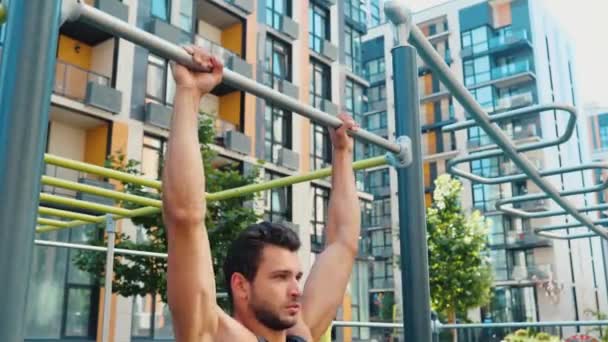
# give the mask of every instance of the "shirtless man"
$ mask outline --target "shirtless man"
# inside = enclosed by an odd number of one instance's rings
[[[168,298],[177,342],[205,342],[218,341],[241,342],[316,342],[329,327],[344,296],[357,252],[360,227],[360,210],[352,167],[353,142],[346,132],[359,128],[348,115],[340,115],[343,125],[331,133],[333,148],[333,164],[332,191],[326,229],[326,247],[318,257],[302,290],[300,284],[302,271],[297,254],[300,243],[296,234],[284,226],[265,222],[248,227],[233,243],[224,267],[228,292],[233,304],[234,318],[228,315],[216,304],[216,290],[209,242],[204,220],[206,212],[204,171],[199,146],[198,133],[198,111],[200,99],[222,81],[223,66],[218,60],[196,47],[186,47],[186,51],[192,56],[192,60],[210,73],[194,72],[181,65],[173,65],[173,73],[176,83],[176,92],[162,186],[163,216],[168,230]]]

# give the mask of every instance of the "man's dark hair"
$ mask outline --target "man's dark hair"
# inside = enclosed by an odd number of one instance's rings
[[[232,300],[231,278],[234,273],[240,273],[250,282],[254,280],[258,269],[263,249],[267,245],[272,245],[284,248],[294,252],[298,250],[301,244],[298,235],[291,229],[281,224],[266,222],[262,222],[250,226],[240,233],[236,240],[233,241],[229,249],[225,260],[223,269],[225,278],[225,282],[230,299]]]

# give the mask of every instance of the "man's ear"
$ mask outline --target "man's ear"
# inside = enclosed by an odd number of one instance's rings
[[[236,272],[231,275],[231,284],[230,284],[232,291],[234,299],[248,300],[250,296],[250,284],[248,280],[240,273]]]

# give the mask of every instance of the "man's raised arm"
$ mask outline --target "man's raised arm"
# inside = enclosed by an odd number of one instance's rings
[[[212,72],[206,73],[193,72],[180,65],[173,65],[173,73],[176,83],[176,91],[166,158],[163,173],[162,191],[163,217],[167,228],[168,246],[168,300],[171,311],[176,338],[178,342],[190,342],[211,341],[218,328],[218,314],[216,310],[215,282],[210,247],[204,221],[206,212],[204,171],[198,136],[198,110],[201,97],[212,90],[221,80],[223,71],[221,63],[196,48],[189,47],[185,50],[192,55],[194,62]]]
[[[332,181],[332,187],[329,204],[327,224],[325,228],[326,245],[325,249],[318,257],[306,282],[302,299],[303,321],[309,327],[314,340],[318,340],[330,324],[342,302],[358,249],[358,242],[360,231],[360,207],[357,194],[354,172],[352,167],[353,151],[353,140],[346,134],[347,130],[355,130],[359,127],[348,115],[339,115],[344,124],[334,132],[330,132],[333,146]]]

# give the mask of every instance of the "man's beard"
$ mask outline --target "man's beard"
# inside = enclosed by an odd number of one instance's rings
[[[250,305],[253,312],[257,320],[265,326],[273,330],[277,331],[281,331],[293,327],[296,323],[295,319],[287,321],[282,319],[275,313],[268,309],[268,306],[261,305],[257,305],[253,301]]]

